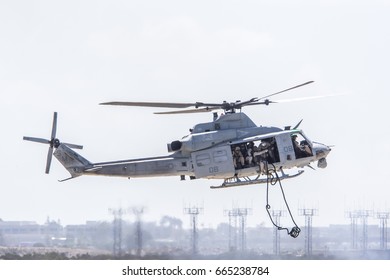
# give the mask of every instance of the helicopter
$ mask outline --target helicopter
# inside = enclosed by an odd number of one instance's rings
[[[168,155],[106,162],[91,162],[79,154],[73,149],[82,149],[84,146],[62,142],[56,137],[58,113],[54,111],[51,138],[47,139],[26,136],[22,139],[49,145],[45,172],[49,173],[53,154],[70,174],[69,178],[58,181],[62,182],[83,175],[90,175],[134,178],[149,177],[178,176],[182,180],[189,179],[221,179],[222,183],[210,188],[224,188],[255,184],[267,183],[271,173],[275,174],[279,180],[291,179],[301,175],[304,167],[311,167],[310,163],[317,162],[317,167],[324,169],[327,165],[326,157],[331,150],[330,146],[310,140],[299,127],[302,120],[292,128],[288,127],[281,128],[270,126],[257,126],[241,109],[247,106],[266,105],[278,102],[268,99],[278,94],[307,85],[314,81],[310,81],[260,98],[254,98],[244,101],[213,103],[205,103],[201,102],[189,103],[141,102],[122,102],[118,101],[99,103],[105,106],[133,106],[180,109],[175,111],[155,112],[155,114],[173,114],[211,112],[223,109],[223,114],[213,113],[213,118],[211,122],[197,124],[191,129],[189,134],[178,140],[173,141],[167,145]],[[285,169],[300,169],[292,174],[286,174]]]

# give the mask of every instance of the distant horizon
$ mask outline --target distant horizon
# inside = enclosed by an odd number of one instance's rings
[[[50,219],[50,222],[55,222],[62,226],[75,225],[85,225],[90,222],[97,223],[111,223],[115,220],[111,219],[85,220],[84,222],[78,223],[71,223],[63,224],[61,218],[56,219]],[[35,220],[6,220],[0,216],[0,222],[30,223],[34,223],[38,225],[45,225],[48,221],[42,222]],[[337,226],[351,226],[351,222],[342,223],[338,223],[323,225],[316,225],[314,217],[313,219],[312,226],[314,228],[328,227]],[[216,229],[219,225],[224,224],[229,224],[229,221],[222,221],[215,226],[209,227],[204,225],[201,220],[198,220],[199,225],[198,225],[200,229],[204,228],[205,229]],[[271,229],[276,227],[269,225],[264,225],[264,223],[258,223],[260,224],[247,225],[248,228],[257,228],[255,227],[269,228]],[[375,219],[371,222],[366,224],[369,226],[380,226],[380,219]],[[159,220],[142,220],[143,223],[153,223],[158,224],[161,219]],[[131,224],[137,221],[131,221],[128,219],[122,219],[122,221]],[[305,222],[301,225],[297,225],[301,228],[305,228]],[[361,227],[361,223],[358,219],[356,225]],[[187,226],[183,226],[184,229],[191,229],[191,227]],[[171,216],[169,217],[177,218],[183,222],[183,219],[179,219],[178,217]],[[164,216],[160,217],[163,218]],[[378,223],[373,222],[374,221]]]

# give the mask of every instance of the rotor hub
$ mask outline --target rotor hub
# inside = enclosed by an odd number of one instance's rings
[[[55,138],[53,142],[53,146],[56,148],[58,148],[60,144],[61,144],[59,139],[57,138]]]
[[[58,148],[61,143],[59,139],[58,138],[54,138],[50,140],[49,143],[51,148]]]

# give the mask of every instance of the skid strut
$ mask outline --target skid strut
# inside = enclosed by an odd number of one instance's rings
[[[232,177],[224,180],[224,181],[221,185],[217,186],[210,186],[211,189],[217,189],[233,187],[234,187],[257,184],[266,184],[271,181],[275,180],[275,177],[269,179],[269,175],[262,178],[259,174],[258,176],[254,178],[246,177],[242,177],[240,178],[236,177]],[[282,169],[281,171],[281,175],[279,176],[278,177],[280,181],[288,179],[294,178],[302,174],[305,171],[301,170],[299,171],[295,174],[289,175],[291,174],[285,174]]]

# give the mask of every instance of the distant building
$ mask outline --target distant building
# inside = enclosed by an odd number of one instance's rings
[[[45,240],[44,236],[42,236],[42,227],[34,221],[6,221],[0,220],[0,241],[2,246],[22,246],[40,244],[44,244]]]

